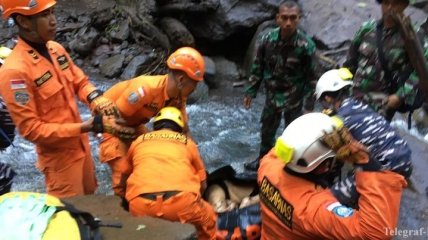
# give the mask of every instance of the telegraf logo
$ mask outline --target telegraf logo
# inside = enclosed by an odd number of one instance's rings
[[[427,227],[421,227],[418,229],[408,229],[390,228],[385,228],[385,235],[390,236],[405,238],[417,236],[428,236],[428,231]]]

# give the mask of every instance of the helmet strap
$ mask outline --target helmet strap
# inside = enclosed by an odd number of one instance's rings
[[[169,101],[166,104],[166,106],[172,106],[176,107],[180,109],[182,106],[182,89],[183,85],[174,75],[174,80],[176,85],[177,93],[177,95],[173,97],[170,97]]]
[[[323,188],[325,188],[329,187],[329,185],[327,179],[324,178],[324,174],[320,175],[314,173],[314,171],[307,173],[299,173],[295,172],[287,167],[286,165],[283,169],[286,172],[291,175],[305,179],[311,182],[315,183],[315,185],[320,186]]]

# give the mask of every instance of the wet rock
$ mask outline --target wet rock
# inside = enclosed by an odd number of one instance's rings
[[[216,11],[205,14],[195,18],[193,21],[189,21],[189,28],[195,36],[202,38],[208,39],[211,41],[219,41],[224,40],[228,37],[231,36],[241,28],[253,28],[264,21],[274,17],[277,7],[282,0],[273,0],[267,1],[259,0],[259,1],[219,0],[220,4]]]
[[[428,220],[428,199],[425,190],[428,186],[428,180],[426,176],[428,169],[427,159],[428,153],[427,143],[401,131],[401,134],[408,143],[412,151],[413,172],[411,178],[412,184],[412,188],[405,189],[402,199],[400,210],[400,213],[398,225],[398,229],[420,229]],[[423,239],[419,237],[412,239]]]
[[[111,22],[114,16],[111,11],[111,8],[107,8],[96,11],[92,15],[92,26],[100,30],[104,30],[107,25]]]
[[[99,66],[101,62],[108,58],[108,57],[111,52],[110,46],[106,44],[102,44],[95,49],[92,55],[91,64],[93,66]]]
[[[199,13],[203,13],[210,12],[216,10],[219,6],[219,0],[203,0],[199,1],[185,0],[158,0],[156,1],[158,8],[158,12],[165,14],[171,14],[185,12]]]
[[[216,67],[214,62],[210,57],[204,56],[205,65],[205,69],[204,80],[206,84],[210,87],[215,87],[215,83]]]
[[[118,42],[120,43],[127,40],[129,36],[130,32],[129,24],[128,21],[124,20],[126,21],[122,21],[116,25],[118,26],[114,28],[110,31],[110,33],[109,34],[113,42]]]
[[[206,85],[204,81],[200,82],[199,82],[196,88],[189,96],[187,100],[187,104],[192,104],[204,99],[208,98],[209,89],[207,85]]]
[[[86,56],[92,53],[99,35],[99,33],[95,28],[89,27],[82,27],[78,32],[73,40],[71,41],[69,45],[70,49],[82,56]]]
[[[178,20],[174,18],[169,17],[165,17],[160,20],[160,25],[161,29],[165,32],[169,39],[171,43],[172,51],[182,46],[187,46],[194,47],[195,45],[195,40],[193,36],[183,23],[182,23]]]
[[[130,79],[135,77],[142,73],[144,69],[144,66],[150,63],[155,59],[155,55],[153,54],[146,54],[142,55],[139,55],[133,58],[129,64],[126,67],[120,77],[122,79]]]
[[[421,133],[422,134],[426,134],[428,137],[428,112],[426,109],[422,108],[415,110],[412,116],[412,120],[414,121],[416,127]]]
[[[305,29],[308,34],[316,39],[322,44],[324,48],[333,49],[339,47],[344,43],[351,40],[363,22],[373,19],[379,19],[381,16],[381,10],[379,5],[374,1],[335,0],[325,0],[321,1],[317,0],[306,0],[300,2],[304,11],[304,16],[301,22],[301,26]],[[410,16],[413,22],[421,24],[426,21],[427,15],[422,10],[409,6],[406,10],[406,14]]]
[[[17,27],[7,27],[5,24],[4,26],[1,30],[0,38],[1,42],[6,42],[8,41],[12,38],[16,36],[17,32]],[[15,44],[11,45],[14,46],[14,45]]]
[[[121,72],[124,60],[124,56],[122,54],[118,54],[108,58],[101,62],[100,67],[100,73],[109,78],[117,77]]]
[[[213,88],[227,88],[232,87],[233,82],[238,80],[240,77],[240,75],[238,67],[235,63],[223,57],[219,56],[214,56],[216,57],[212,57],[216,67],[216,69],[221,69],[221,71],[217,71],[213,81],[212,82]]]

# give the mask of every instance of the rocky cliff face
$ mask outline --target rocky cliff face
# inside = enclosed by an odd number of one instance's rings
[[[246,51],[254,47],[251,42],[259,26],[274,19],[275,13],[281,0],[253,0],[249,1],[235,0],[175,0],[171,1],[157,0],[106,0],[77,0],[71,1],[59,0],[57,6],[58,33],[57,40],[66,46],[77,63],[90,73],[98,74],[109,79],[127,79],[142,74],[162,73],[165,69],[164,62],[169,52],[183,45],[194,46],[209,56],[223,56],[234,61],[240,67],[253,56]],[[319,51],[327,51],[336,60],[345,53],[341,49],[348,43],[359,27],[366,20],[380,17],[380,7],[375,1],[335,0],[306,0],[300,1],[303,11],[301,27],[316,40]],[[0,44],[13,47],[17,28],[9,27],[7,21],[1,21]],[[408,12],[414,22],[421,24],[426,22],[426,13],[416,7],[409,7]],[[418,6],[423,7],[423,1],[417,1]]]

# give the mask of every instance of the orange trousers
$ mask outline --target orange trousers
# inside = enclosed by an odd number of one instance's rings
[[[212,207],[197,194],[188,192],[182,192],[169,198],[164,201],[161,195],[157,196],[157,199],[153,201],[142,197],[136,197],[129,202],[129,209],[133,216],[149,216],[156,217],[172,221],[178,221],[182,223],[189,223],[194,225],[198,233],[198,240],[212,240],[216,239],[216,215]]]
[[[107,163],[111,170],[112,188],[116,196],[117,195],[123,197],[125,196],[126,181],[127,175],[125,177],[124,173],[128,170],[129,166],[126,158],[129,145],[120,140],[116,137],[110,135],[104,134],[106,135],[105,139],[101,142],[100,147],[100,153],[99,158],[102,163]]]
[[[112,176],[112,188],[114,192],[114,194],[121,197],[125,197],[126,182],[126,178],[129,176],[124,174],[124,168],[125,170],[128,166],[126,157],[121,157],[117,158],[107,162],[110,167]]]
[[[45,167],[42,171],[45,176],[46,191],[49,194],[59,198],[70,197],[75,196],[92,194],[96,191],[97,185],[94,166],[92,158],[89,156],[87,156],[76,160],[70,164],[63,166],[60,168],[49,167]]]

